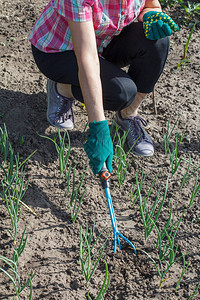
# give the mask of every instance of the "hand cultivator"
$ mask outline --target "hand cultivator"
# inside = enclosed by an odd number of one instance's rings
[[[121,246],[119,237],[120,237],[130,244],[130,246],[134,249],[135,255],[136,253],[136,249],[132,243],[118,231],[117,225],[116,221],[113,207],[111,198],[110,189],[110,184],[109,179],[111,176],[111,175],[108,170],[105,163],[104,164],[99,174],[100,179],[105,192],[106,197],[112,224],[114,236],[114,252],[116,252],[117,241],[119,245],[119,249],[121,250]]]

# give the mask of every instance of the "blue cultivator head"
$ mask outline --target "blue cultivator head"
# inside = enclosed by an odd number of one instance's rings
[[[117,243],[118,241],[119,249],[121,249],[121,246],[119,237],[120,237],[130,244],[130,246],[134,249],[135,255],[136,253],[136,249],[132,243],[118,231],[116,220],[112,203],[110,191],[110,184],[109,179],[111,176],[111,175],[108,170],[105,163],[104,164],[100,172],[99,173],[100,179],[105,192],[106,197],[110,215],[113,229],[114,239],[114,252],[116,252]]]

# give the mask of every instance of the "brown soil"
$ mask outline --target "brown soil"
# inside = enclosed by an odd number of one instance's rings
[[[148,257],[139,250],[137,256],[121,239],[122,251],[113,252],[113,234],[109,238],[102,259],[87,289],[79,261],[80,225],[93,224],[95,219],[95,235],[99,234],[104,227],[111,228],[111,222],[104,192],[97,178],[88,167],[84,184],[86,191],[76,222],[72,224],[68,206],[69,200],[65,180],[59,178],[58,157],[53,143],[39,136],[44,135],[52,137],[56,130],[47,123],[46,116],[46,79],[39,72],[33,60],[29,43],[27,38],[34,23],[45,5],[46,1],[38,0],[15,1],[1,0],[0,17],[0,51],[1,55],[0,68],[0,125],[6,124],[9,138],[15,151],[19,153],[21,161],[37,150],[26,165],[26,174],[30,181],[29,186],[23,201],[39,215],[39,219],[23,207],[18,227],[18,238],[27,226],[28,242],[19,262],[19,272],[23,283],[28,274],[37,273],[33,280],[33,299],[87,299],[88,289],[93,300],[96,297],[103,281],[105,270],[103,259],[108,263],[111,280],[105,299],[187,299],[199,282],[199,269],[200,263],[199,244],[200,214],[198,193],[191,208],[188,207],[196,175],[191,176],[179,192],[179,187],[188,166],[187,162],[182,162],[172,178],[168,154],[164,155],[162,127],[170,120],[170,129],[180,115],[175,131],[185,133],[185,137],[178,149],[178,155],[192,162],[196,167],[200,165],[200,137],[199,114],[200,110],[199,99],[200,92],[199,37],[199,29],[194,32],[188,50],[188,55],[192,62],[184,65],[177,70],[176,66],[180,61],[189,32],[187,27],[181,26],[180,31],[172,36],[170,53],[163,73],[156,87],[155,95],[158,113],[154,114],[151,96],[143,104],[141,114],[148,122],[148,132],[155,142],[155,155],[150,158],[139,158],[132,155],[128,157],[134,160],[128,168],[127,177],[121,188],[118,183],[115,163],[111,183],[111,193],[119,231],[131,240],[137,249],[143,249],[155,258],[155,244],[158,234],[154,229],[148,240],[144,240],[144,230],[138,202],[132,207],[131,186],[136,180],[136,172],[144,171],[146,177],[142,194],[147,192],[154,178],[158,175],[149,202],[153,203],[159,187],[163,190],[169,174],[169,183],[167,195],[157,225],[162,228],[168,219],[171,200],[175,222],[185,212],[175,239],[179,244],[178,253],[189,253],[186,257],[186,263],[190,260],[188,269],[176,291],[176,285],[182,270],[182,259],[174,264],[167,274],[167,279],[159,289],[159,278],[154,265],[150,264]],[[79,182],[82,172],[86,168],[87,158],[83,148],[85,137],[84,130],[87,120],[87,115],[81,105],[74,107],[76,126],[70,134],[71,146],[70,162],[78,163],[75,183]],[[10,258],[12,253],[12,241],[6,230],[12,226],[4,202],[0,201],[0,214],[1,218],[0,245],[0,254]],[[7,277],[0,273],[0,299],[13,299],[13,287]],[[22,294],[22,299],[29,299],[29,290],[27,287]],[[113,117],[113,112],[105,112],[110,125]],[[175,17],[181,14],[177,8],[169,13]],[[200,299],[199,291],[194,299]],[[191,166],[190,173],[195,169]],[[103,244],[105,233],[101,240]]]

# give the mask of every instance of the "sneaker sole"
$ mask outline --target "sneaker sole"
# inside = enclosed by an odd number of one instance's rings
[[[57,125],[53,124],[49,119],[47,115],[47,119],[51,126],[61,129],[72,130],[74,129],[74,126],[68,127],[64,127]]]

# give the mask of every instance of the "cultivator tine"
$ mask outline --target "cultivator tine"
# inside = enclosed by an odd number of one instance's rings
[[[113,229],[114,239],[114,253],[116,252],[117,242],[119,246],[120,251],[121,250],[121,246],[119,237],[120,237],[130,244],[129,245],[134,249],[135,255],[136,253],[136,249],[132,243],[118,231],[116,220],[113,207],[112,200],[111,201],[110,187],[109,178],[111,177],[110,173],[109,173],[105,163],[104,164],[100,172],[99,173],[100,179],[105,192],[106,197],[110,215]]]

